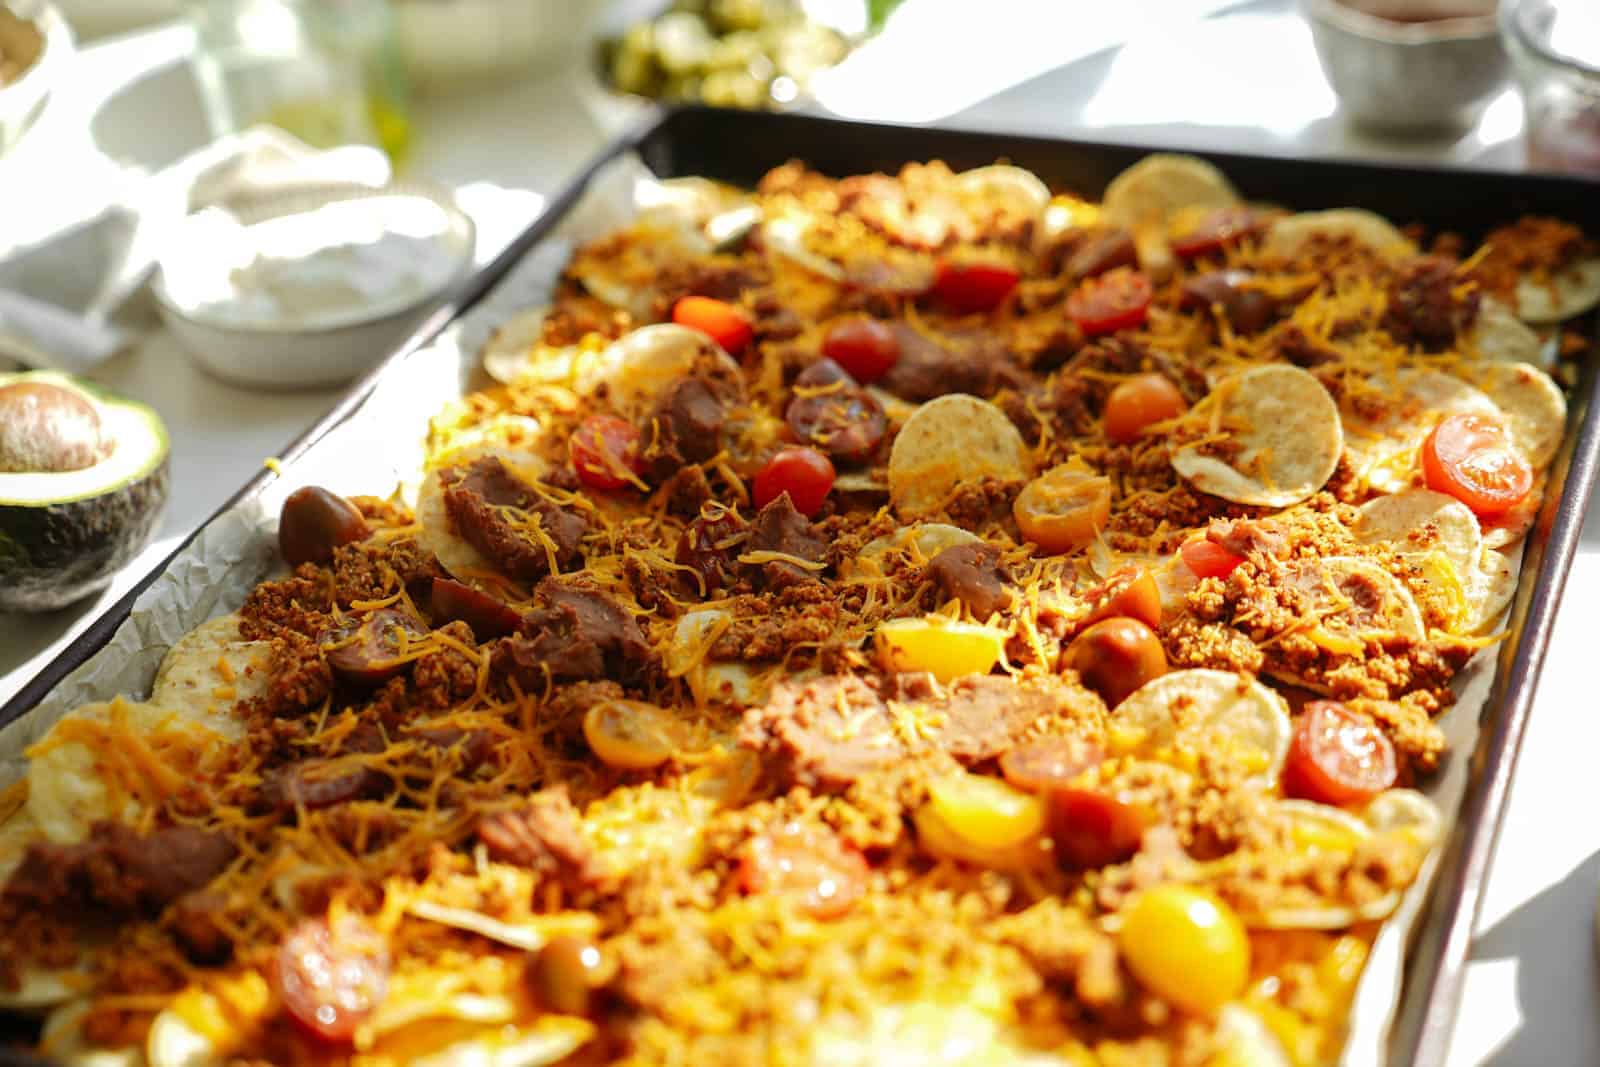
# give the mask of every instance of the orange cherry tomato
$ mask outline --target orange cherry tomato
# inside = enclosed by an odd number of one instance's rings
[[[1067,312],[1086,337],[1098,336],[1137,326],[1146,320],[1153,293],[1151,284],[1143,274],[1125,266],[1085,281],[1067,298]]]
[[[1104,749],[1098,744],[1081,736],[1044,738],[1007,751],[1000,757],[999,764],[1004,779],[1015,788],[1034,793],[1042,793],[1051,787],[1063,785],[1088,768],[1098,765],[1104,758]]]
[[[1179,549],[1179,555],[1186,567],[1198,577],[1203,578],[1213,577],[1225,578],[1239,565],[1244,562],[1244,557],[1203,537],[1198,537],[1184,543]]]
[[[1166,377],[1158,373],[1145,373],[1119,383],[1108,396],[1103,413],[1103,423],[1106,435],[1114,443],[1130,443],[1138,439],[1148,426],[1174,417],[1187,410],[1187,402],[1177,387]]]
[[[1283,773],[1283,785],[1286,794],[1330,805],[1351,805],[1363,803],[1392,786],[1397,778],[1396,754],[1392,743],[1371,718],[1335,701],[1317,701],[1307,704],[1295,727]]]
[[[672,318],[675,323],[701,331],[709,336],[726,351],[736,355],[748,345],[753,337],[753,326],[740,310],[726,302],[703,296],[687,296],[678,300],[673,309]]]
[[[938,262],[932,292],[952,310],[962,314],[994,310],[1007,298],[1020,280],[1020,273],[1013,267],[1003,263],[987,262],[958,262],[945,259]]]
[[[1218,208],[1199,218],[1193,226],[1171,236],[1168,242],[1174,253],[1185,260],[1217,252],[1260,229],[1260,221],[1255,212],[1246,207],[1236,205]]]
[[[1085,685],[1099,693],[1109,707],[1114,708],[1145,683],[1167,672],[1168,662],[1162,643],[1150,627],[1133,618],[1110,618],[1093,624],[1077,636],[1068,648],[1063,664],[1077,672]]]
[[[753,500],[758,510],[787,492],[796,510],[807,517],[814,516],[822,507],[834,483],[836,471],[828,458],[814,449],[802,447],[790,447],[777,452],[756,474],[753,487]]]
[[[1049,553],[1064,553],[1086,548],[1109,521],[1111,490],[1110,480],[1103,476],[1064,465],[1053,468],[1025,485],[1013,505],[1013,513],[1023,537]]]
[[[806,827],[798,822],[789,822],[775,830],[753,836],[744,848],[737,877],[739,886],[748,894],[777,894],[790,897],[803,912],[819,919],[836,918],[846,913],[865,890],[869,869],[862,854],[827,831]]]
[[[640,432],[634,426],[619,417],[610,415],[591,415],[569,437],[569,456],[579,480],[588,487],[601,490],[614,490],[630,484],[630,476],[637,477],[644,467],[639,455]]]
[[[1502,424],[1486,414],[1469,413],[1449,415],[1439,423],[1425,441],[1421,451],[1423,475],[1428,488],[1454,497],[1480,516],[1494,516],[1506,512],[1527,496],[1532,487],[1534,475],[1531,467],[1516,450],[1510,435]]]
[[[1159,625],[1161,618],[1160,590],[1154,577],[1147,569],[1114,574],[1105,586],[1106,590],[1098,599],[1086,622],[1093,623],[1113,617],[1125,617],[1135,619],[1154,629]]]
[[[1152,817],[1147,810],[1125,798],[1096,789],[1058,787],[1050,790],[1046,797],[1046,820],[1058,863],[1065,867],[1094,868],[1128,859],[1137,851]]]
[[[873,319],[852,319],[834,324],[825,336],[822,347],[822,354],[839,364],[860,383],[866,384],[880,379],[891,370],[900,357],[900,344],[897,336],[888,325]]]
[[[323,919],[308,919],[291,930],[280,946],[272,973],[280,998],[295,1022],[317,1037],[332,1043],[349,1043],[357,1029],[380,1005],[387,990],[391,966],[387,945],[380,934],[360,918],[348,914],[335,930]]]

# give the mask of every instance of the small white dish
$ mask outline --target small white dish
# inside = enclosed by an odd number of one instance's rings
[[[410,182],[376,189],[349,185],[307,188],[265,195],[226,210],[208,209],[186,217],[165,244],[151,288],[164,321],[197,363],[216,376],[236,384],[265,389],[291,389],[333,385],[351,379],[391,353],[471,268],[475,234],[473,223],[444,192]]]

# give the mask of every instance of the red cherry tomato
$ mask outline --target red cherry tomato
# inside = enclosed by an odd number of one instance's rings
[[[708,335],[729,354],[739,354],[753,339],[753,327],[741,311],[729,303],[702,296],[686,296],[677,301],[673,308],[672,317],[675,323],[698,330]]]
[[[823,354],[840,365],[860,383],[869,383],[883,377],[896,363],[901,352],[897,335],[885,324],[872,319],[852,319],[837,323],[829,329],[822,346]]]
[[[1244,562],[1243,557],[1216,543],[1202,537],[1193,539],[1180,546],[1179,554],[1183,562],[1197,577],[1204,578],[1212,577],[1225,578],[1240,564]]]
[[[779,451],[759,470],[754,479],[753,496],[755,506],[759,509],[787,492],[796,510],[807,517],[814,516],[822,507],[835,481],[835,470],[828,458],[813,448],[791,447]]]
[[[1151,284],[1143,274],[1129,268],[1118,268],[1096,278],[1089,279],[1080,284],[1067,299],[1067,312],[1085,336],[1097,336],[1140,325],[1146,319],[1153,294]]]
[[[431,589],[431,605],[433,618],[436,624],[456,620],[465,621],[479,640],[505,636],[515,631],[521,620],[521,614],[508,605],[492,596],[452,579],[438,577],[433,579]]]
[[[1531,467],[1516,450],[1509,434],[1501,423],[1484,414],[1457,414],[1448,416],[1439,423],[1425,441],[1421,453],[1424,480],[1429,488],[1456,498],[1481,517],[1498,515],[1506,512],[1527,496],[1532,487],[1534,474]]]
[[[1120,383],[1109,394],[1103,412],[1103,424],[1106,435],[1113,442],[1125,444],[1138,440],[1148,426],[1173,418],[1187,410],[1187,401],[1177,387],[1164,375],[1152,372],[1135,376]]]
[[[328,1042],[349,1043],[359,1025],[376,1010],[386,993],[390,970],[390,956],[384,939],[362,919],[346,915],[334,930],[324,919],[306,920],[289,932],[279,948],[273,973],[280,997],[293,1020],[312,1034]]]
[[[992,310],[1000,305],[1017,285],[1021,275],[1013,266],[994,262],[959,262],[948,260],[939,260],[932,291],[942,301],[955,312],[962,314]]]
[[[1362,804],[1394,784],[1397,776],[1396,752],[1390,740],[1369,717],[1354,711],[1337,701],[1316,701],[1307,705],[1295,728],[1283,773],[1283,788],[1288,795],[1332,805]]]
[[[585,420],[569,439],[569,454],[578,479],[589,487],[602,490],[615,490],[631,483],[631,477],[637,477],[643,466],[639,454],[640,433],[634,426],[619,417],[608,415],[592,415]]]
[[[1145,808],[1126,799],[1099,790],[1058,787],[1050,790],[1046,797],[1047,825],[1053,842],[1057,860],[1062,866],[1083,868],[1098,867],[1128,859],[1138,850],[1144,833],[1151,820],[1150,814]]]
[[[1255,232],[1259,227],[1258,218],[1249,208],[1237,205],[1219,208],[1200,218],[1193,228],[1171,237],[1169,243],[1174,253],[1182,258],[1190,259],[1216,252]]]
[[[779,894],[792,898],[800,909],[815,918],[828,919],[844,915],[863,893],[870,868],[861,853],[823,830],[811,829],[792,821],[774,831],[756,835],[745,845],[738,873],[738,885],[748,894]]]

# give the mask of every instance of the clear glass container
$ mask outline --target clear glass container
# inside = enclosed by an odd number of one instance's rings
[[[1600,3],[1595,0],[1507,0],[1501,11],[1502,28],[1513,62],[1525,109],[1524,135],[1529,166],[1534,169],[1600,175]]]
[[[189,0],[188,11],[196,32],[195,67],[212,132],[219,137],[260,123],[276,125],[317,148],[359,143],[378,145],[397,161],[406,151],[410,138],[407,91],[397,49],[393,16],[385,0]]]

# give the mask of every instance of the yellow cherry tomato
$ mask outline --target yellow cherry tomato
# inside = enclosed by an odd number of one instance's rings
[[[681,723],[666,710],[645,702],[621,699],[606,701],[590,708],[583,720],[584,735],[595,755],[610,767],[626,770],[648,770],[668,760],[685,740],[686,732]]]
[[[943,684],[966,675],[988,673],[999,661],[1004,651],[1005,631],[935,615],[924,618],[895,619],[880,624],[876,632],[876,641],[880,659],[888,669],[905,672],[928,671]]]
[[[1111,484],[1108,478],[1075,466],[1064,464],[1051,469],[1028,483],[1016,499],[1013,512],[1022,536],[1048,553],[1058,554],[1081,550],[1091,544],[1108,522],[1111,503]]]
[[[1210,1015],[1243,992],[1249,975],[1250,950],[1245,928],[1230,906],[1205,889],[1165,884],[1139,893],[1123,911],[1119,946],[1132,973],[1147,989],[1178,1007],[1193,1014]]]
[[[965,772],[932,781],[929,786],[929,804],[945,827],[960,839],[982,849],[1003,849],[1019,845],[1041,834],[1044,825],[1043,808],[1038,798],[1018,790],[995,778]]]

